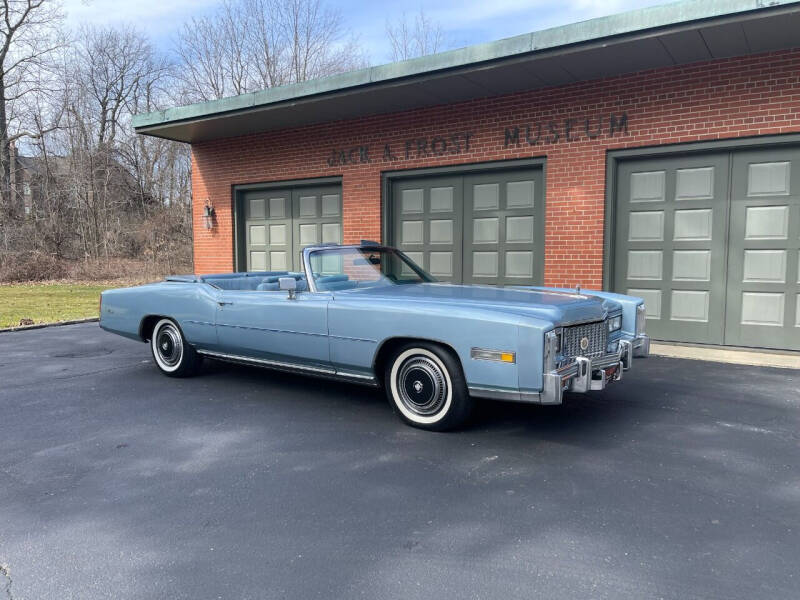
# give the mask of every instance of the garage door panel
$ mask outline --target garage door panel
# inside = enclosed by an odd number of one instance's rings
[[[633,203],[648,202],[663,202],[665,199],[665,189],[666,173],[662,170],[655,171],[634,171],[629,174],[629,202]]]
[[[245,192],[243,201],[245,224],[244,223],[245,269],[250,271],[281,270],[291,247],[290,218],[287,209],[291,196],[291,189],[275,189]]]
[[[507,184],[507,208],[533,208],[535,204],[536,188],[536,181],[524,179],[520,181],[509,181]]]
[[[635,160],[620,163],[617,174],[614,274],[614,288],[646,299],[649,332],[658,339],[800,350],[800,147],[779,147]]]
[[[244,237],[244,268],[249,271],[275,271],[300,269],[299,252],[302,247],[321,242],[342,243],[341,204],[341,190],[339,185],[272,189],[248,191],[243,194],[244,228],[239,230]]]
[[[671,315],[670,317],[672,321],[689,321],[707,323],[710,317],[710,292],[705,290],[695,290],[673,289],[671,293]]]
[[[800,329],[800,293],[796,294],[795,311],[796,311],[795,316],[795,327],[799,327]]]
[[[618,187],[615,234],[614,289],[645,298],[649,331],[654,338],[667,340],[722,343],[724,323],[724,281],[715,275],[724,274],[725,262],[724,258],[728,163],[727,154],[636,160],[619,164],[617,177]]]
[[[676,170],[675,175],[676,179],[675,184],[675,198],[677,201],[688,200],[714,200],[714,182],[716,166],[702,166],[704,167],[686,168],[680,168]]]
[[[269,219],[281,219],[286,218],[290,215],[287,209],[287,203],[290,197],[290,192],[287,191],[285,196],[278,196],[269,198]]]
[[[339,186],[298,187],[292,190],[291,201],[293,240],[290,257],[286,257],[286,264],[291,266],[290,270],[298,270],[302,268],[300,264],[300,253],[304,247],[322,243],[342,243],[343,239],[341,219],[341,192]]]
[[[430,213],[452,213],[454,210],[454,190],[453,186],[443,186],[441,187],[432,187],[430,190]]]
[[[637,242],[660,242],[664,240],[664,211],[631,211],[629,218],[628,241]]]
[[[267,253],[263,251],[250,251],[249,256],[250,257],[249,268],[248,270],[257,271],[267,271]]]
[[[747,197],[763,196],[789,195],[791,188],[791,161],[781,161],[779,162],[768,162],[750,163],[748,167],[747,190]]]
[[[543,190],[543,177],[540,168],[516,171],[503,171],[471,175],[464,177],[464,208],[466,220],[473,224],[464,231],[464,283],[500,285],[528,284],[543,281],[544,204],[541,194]]]
[[[248,227],[250,243],[254,246],[267,246],[267,241],[266,232],[267,230],[266,225],[262,224],[257,225],[251,225]]]
[[[713,219],[714,209],[710,208],[704,208],[700,209],[685,209],[675,210],[673,214],[674,219],[673,224],[673,240],[678,242],[699,241],[711,241],[713,237]]]
[[[476,283],[496,285],[541,283],[543,278],[543,181],[541,167],[464,175],[427,177],[395,181],[392,186],[391,241],[440,280],[461,283]]]
[[[725,343],[735,345],[779,348],[800,350],[800,330],[798,326],[798,314],[800,235],[800,147],[779,148],[737,152],[733,158],[730,228],[730,241],[727,278],[727,310]]]
[[[683,282],[708,282],[711,278],[711,250],[675,250],[673,253],[673,267],[672,280]]]
[[[392,242],[405,252],[409,257],[438,279],[445,281],[460,281],[462,274],[461,248],[463,223],[462,204],[463,185],[460,177],[434,177],[394,182],[392,188]]]

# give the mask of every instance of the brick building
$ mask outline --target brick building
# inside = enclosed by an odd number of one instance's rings
[[[298,249],[311,242],[377,240],[400,247],[438,278],[448,281],[496,284],[535,283],[609,289],[645,297],[649,331],[655,339],[800,350],[800,2],[690,1],[631,12],[296,85],[138,116],[133,124],[139,132],[192,144],[196,271],[296,269]],[[214,216],[206,228],[205,207],[213,207]]]

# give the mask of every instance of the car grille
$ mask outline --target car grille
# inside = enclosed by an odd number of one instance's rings
[[[575,356],[594,357],[606,354],[607,342],[607,325],[605,321],[563,327],[562,350],[563,356],[570,358]],[[588,340],[588,346],[585,350],[581,348],[581,341],[584,337]]]

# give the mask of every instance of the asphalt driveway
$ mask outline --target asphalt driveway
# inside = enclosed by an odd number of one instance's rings
[[[95,323],[0,334],[0,565],[0,594],[16,599],[175,598],[632,598],[799,598],[800,586],[800,372],[656,358],[639,361],[621,384],[590,396],[572,396],[559,408],[484,402],[474,426],[460,433],[434,434],[411,429],[394,418],[387,403],[371,389],[215,363],[196,379],[172,380],[161,376],[151,364],[148,347],[102,332]]]

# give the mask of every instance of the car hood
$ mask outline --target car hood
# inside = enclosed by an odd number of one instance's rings
[[[442,303],[465,308],[487,309],[544,319],[552,322],[556,325],[565,325],[579,321],[602,320],[609,313],[621,308],[619,304],[583,293],[575,293],[477,285],[460,285],[436,283],[400,285],[353,289],[335,294],[337,299],[356,298],[364,298]]]

